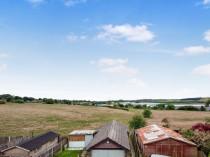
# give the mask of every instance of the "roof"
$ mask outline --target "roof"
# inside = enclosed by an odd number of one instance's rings
[[[43,145],[50,141],[54,140],[56,137],[60,137],[58,136],[60,135],[54,132],[50,131],[50,132],[45,133],[30,139],[29,140],[18,145],[17,147],[23,148],[23,149],[31,151],[38,148]]]
[[[91,149],[93,147],[102,141],[107,139],[107,138],[111,140],[119,145],[125,149],[130,150],[129,140],[128,135],[128,131],[129,131],[128,127],[116,121],[112,121],[104,125],[99,128],[97,133],[93,139],[89,144],[87,147],[87,150]]]
[[[152,154],[151,157],[169,157],[171,156],[160,155],[156,154]]]
[[[147,144],[159,141],[166,139],[172,138],[179,141],[190,144],[191,145],[197,145],[185,138],[181,135],[174,131],[168,128],[162,127],[154,124],[152,125],[151,125],[138,129],[137,132],[140,138],[143,143],[143,144]]]
[[[97,132],[96,130],[75,130],[72,132],[68,134],[70,135],[91,135]]]

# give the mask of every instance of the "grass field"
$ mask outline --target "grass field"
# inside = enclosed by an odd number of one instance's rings
[[[127,125],[129,120],[131,119],[133,115],[143,112],[140,110],[131,109],[130,111],[126,111],[107,108],[90,106],[81,106],[67,105],[55,104],[51,105],[43,104],[5,104],[0,106],[0,136],[4,136],[29,135],[33,132],[36,135],[44,132],[50,130],[55,131],[63,135],[67,135],[71,131],[77,129],[95,129],[105,123],[112,120],[116,120],[123,123]],[[168,118],[174,129],[183,128],[189,128],[194,124],[199,122],[203,122],[210,117],[210,112],[184,111],[159,111],[153,110],[153,114],[151,119],[147,119],[147,122],[150,124],[156,123],[161,125],[161,120],[166,117]]]
[[[54,157],[79,157],[77,156],[81,154],[81,151],[80,150],[68,151],[70,150],[66,150],[62,152],[55,155]]]

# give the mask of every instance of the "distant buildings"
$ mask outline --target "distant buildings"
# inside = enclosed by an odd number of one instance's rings
[[[19,145],[12,147],[9,148],[2,151],[5,156],[10,156],[27,157],[38,157],[42,155],[45,152],[54,147],[58,144],[60,135],[54,132],[50,131],[50,132],[45,133],[30,139],[27,141],[19,144]]]
[[[149,157],[153,154],[157,154],[162,155],[177,157],[197,157],[197,145],[192,142],[181,136],[181,135],[170,129],[155,125],[150,125],[143,128],[141,128],[135,131],[135,148],[137,153],[137,157],[140,157],[140,153],[144,155],[144,157]]]

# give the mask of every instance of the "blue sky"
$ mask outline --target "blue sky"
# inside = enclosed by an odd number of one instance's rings
[[[62,98],[71,99],[102,100],[125,99],[160,98],[176,98],[197,97],[201,96],[205,97],[210,96],[210,17],[210,0],[114,0],[1,0],[0,3],[0,94],[7,93],[24,96]]]

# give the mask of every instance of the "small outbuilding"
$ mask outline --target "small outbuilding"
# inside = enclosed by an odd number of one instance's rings
[[[97,133],[93,139],[88,146],[87,149],[91,157],[125,157],[130,150],[129,137],[129,131],[128,127],[118,122],[114,121],[112,121],[100,127],[97,131]]]
[[[96,132],[96,130],[76,130],[72,132],[71,132],[68,137],[69,145],[69,149],[72,150],[81,150],[85,148],[86,146],[87,148],[87,146],[93,138]]]
[[[50,149],[54,147],[58,144],[60,135],[54,132],[50,131],[50,132],[45,133],[30,139],[25,142],[19,144],[19,145],[12,147],[9,148],[2,151],[5,156],[18,157],[16,156],[23,157],[38,157],[42,155],[45,152]]]
[[[142,155],[145,157],[149,157],[153,154],[163,155],[173,157],[197,157],[197,148],[196,144],[188,140],[181,135],[174,131],[168,128],[163,127],[156,125],[150,125],[136,130],[135,131],[135,150],[137,153],[137,157],[141,156]]]

